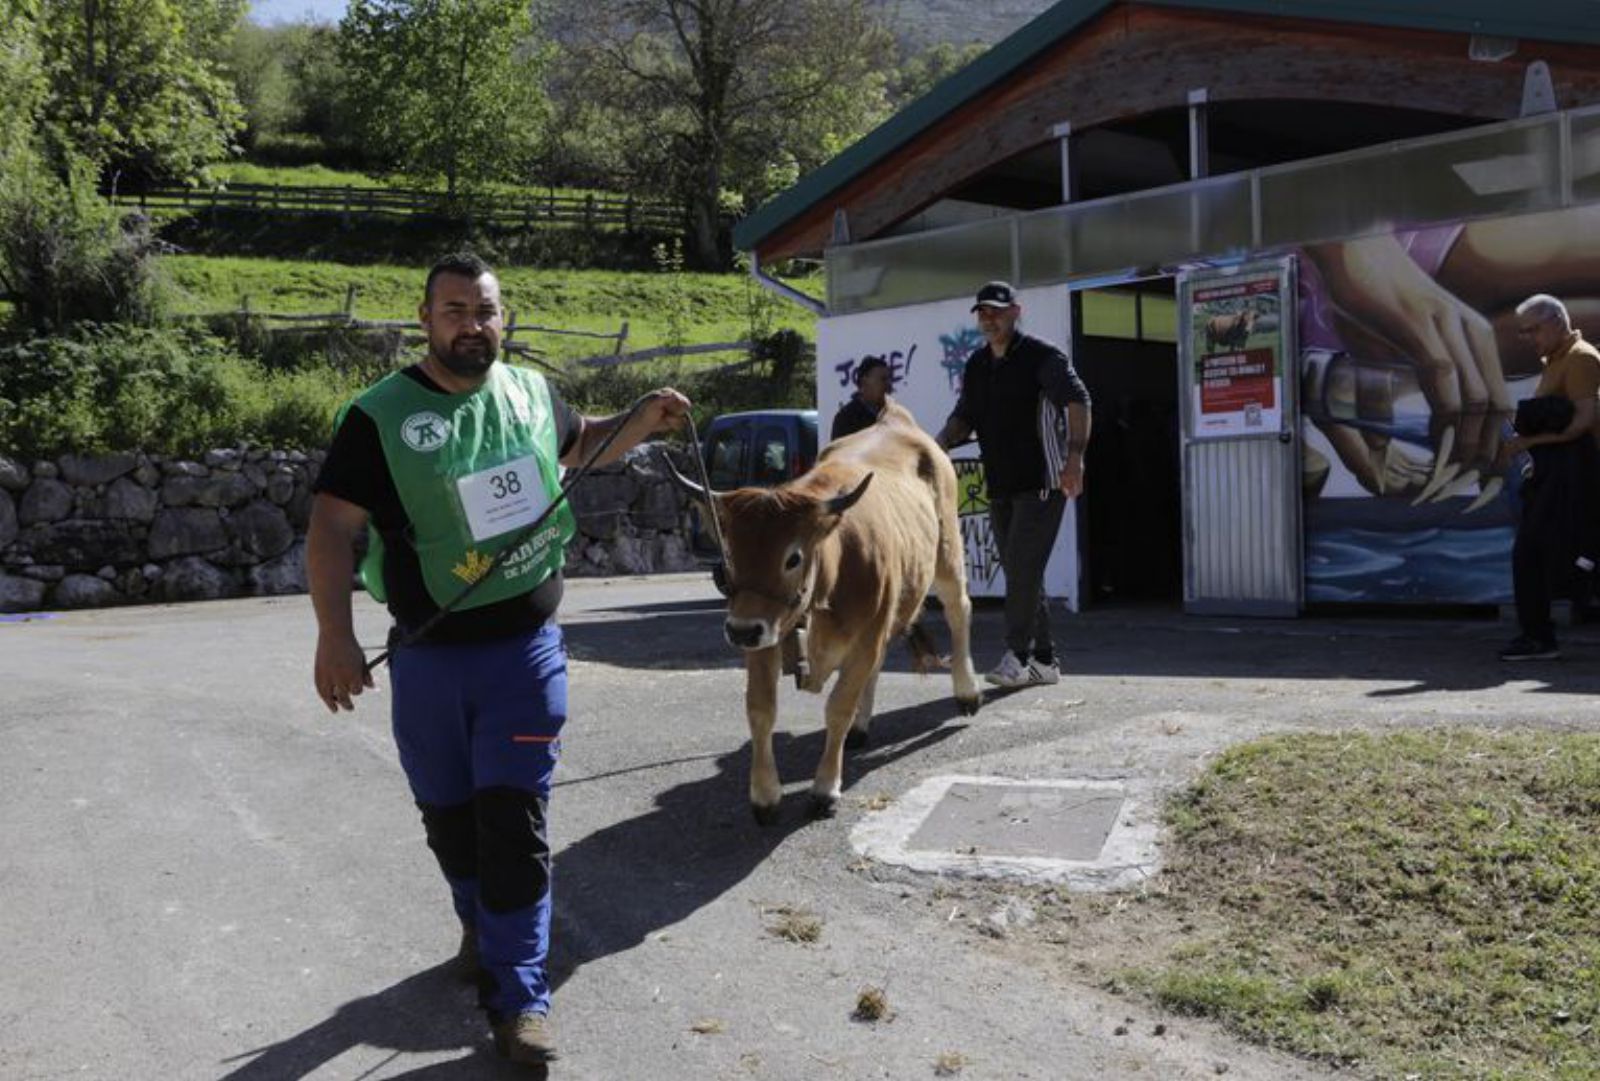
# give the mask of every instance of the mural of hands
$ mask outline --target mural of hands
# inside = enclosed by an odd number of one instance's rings
[[[1488,320],[1430,276],[1391,233],[1306,249],[1321,273],[1342,338],[1371,355],[1397,355],[1415,366],[1417,381],[1431,408],[1430,434],[1439,464],[1434,478],[1442,488],[1469,471],[1489,472],[1497,458],[1504,417],[1512,408],[1494,331]]]
[[[1393,233],[1307,248],[1306,252],[1319,271],[1340,340],[1363,356],[1383,359],[1377,370],[1391,373],[1385,381],[1362,379],[1356,416],[1345,418],[1364,428],[1360,414],[1388,415],[1412,383],[1426,401],[1426,443],[1433,450],[1426,479],[1417,486],[1418,456],[1344,432],[1335,436],[1333,426],[1318,424],[1348,469],[1374,495],[1411,495],[1414,503],[1441,501],[1479,489],[1467,511],[1480,509],[1503,489],[1501,443],[1512,406],[1494,328],[1487,318],[1432,277]],[[1409,378],[1393,377],[1398,364],[1410,367]],[[1386,390],[1391,400],[1377,402]]]

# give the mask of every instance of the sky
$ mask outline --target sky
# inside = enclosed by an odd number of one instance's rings
[[[335,23],[344,15],[346,0],[252,0],[250,16],[251,20],[261,25],[270,25],[275,23],[313,21]]]

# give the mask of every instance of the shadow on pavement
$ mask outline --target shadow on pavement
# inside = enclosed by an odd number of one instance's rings
[[[676,924],[741,882],[793,833],[811,824],[806,815],[811,780],[825,735],[820,729],[800,736],[775,732],[774,753],[785,783],[808,782],[783,798],[779,825],[764,829],[754,822],[748,803],[749,745],[715,757],[716,773],[663,791],[652,810],[579,839],[558,854],[555,861],[556,907],[550,964],[552,985],[558,988],[582,966],[637,946],[654,931]],[[388,1076],[413,1081],[540,1077],[540,1072],[510,1065],[495,1057],[470,991],[454,980],[448,962],[419,973],[375,994],[343,1004],[329,1019],[273,1045],[246,1052],[221,1064],[233,1068],[222,1081],[284,1081],[306,1077],[358,1046],[391,1050],[395,1055],[470,1050],[463,1057]],[[963,729],[953,697],[878,714],[872,725],[872,747],[846,756],[845,791],[875,770],[949,738]],[[835,821],[819,828],[839,829]]]
[[[581,838],[557,855],[555,872],[558,928],[552,940],[551,979],[557,987],[582,966],[641,944],[651,932],[680,922],[743,880],[792,834],[808,826],[809,784],[823,746],[824,732],[820,728],[802,735],[774,733],[774,752],[782,779],[796,788],[784,794],[778,825],[764,828],[755,823],[748,804],[749,744],[716,758],[716,773],[660,792],[651,811]],[[948,698],[879,714],[872,723],[872,747],[847,755],[844,780],[846,793],[872,771],[946,740],[962,730],[954,700]],[[581,905],[564,906],[558,898],[584,897]],[[837,824],[825,823],[818,828],[838,829]]]
[[[1111,610],[1056,615],[1053,623],[1064,675],[1218,679],[1357,680],[1393,684],[1367,692],[1371,697],[1401,697],[1439,690],[1461,691],[1493,688],[1512,682],[1535,681],[1534,693],[1588,695],[1600,691],[1600,627],[1560,628],[1565,659],[1555,662],[1502,663],[1496,652],[1515,632],[1509,623],[1490,620],[1308,617],[1294,620],[1258,620],[1187,616],[1172,608],[1141,611]],[[589,609],[563,625],[570,651],[576,659],[623,667],[680,670],[740,668],[743,661],[722,637],[723,603],[720,598],[695,598],[682,601]],[[974,661],[980,673],[997,659],[1003,638],[1003,613],[997,601],[975,602],[972,641]],[[890,648],[885,672],[913,672],[910,651],[898,643]],[[928,613],[924,619],[941,651],[947,648],[948,630],[939,613]]]
[[[484,1025],[472,1014],[473,993],[454,978],[449,962],[427,969],[375,994],[346,1003],[329,1019],[278,1043],[249,1051],[220,1064],[235,1067],[221,1081],[284,1081],[307,1077],[358,1046],[391,1050],[391,1059],[403,1054],[471,1051],[462,1057],[389,1076],[415,1081],[462,1081],[479,1078],[538,1078],[541,1072],[508,1064],[493,1054]],[[382,1062],[365,1072],[371,1073],[386,1063]]]

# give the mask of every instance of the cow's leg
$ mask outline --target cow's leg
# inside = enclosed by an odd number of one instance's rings
[[[857,707],[853,722],[846,736],[844,745],[846,750],[855,750],[867,747],[870,741],[870,725],[873,713],[876,687],[880,671],[875,671],[862,692],[860,701]]]
[[[933,580],[933,592],[944,608],[944,620],[950,629],[950,681],[955,684],[955,703],[965,716],[972,716],[984,700],[984,693],[978,687],[978,673],[973,667],[973,645],[970,638],[973,625],[973,602],[966,595],[966,568],[957,564],[949,566],[942,556],[942,546],[938,572]]]
[[[970,647],[971,604],[967,589],[965,554],[957,503],[955,475],[952,469],[945,469],[935,487],[939,537],[936,549],[933,590],[941,603],[951,635],[951,668],[954,693],[962,715],[974,715],[981,705],[982,695],[972,661]]]
[[[861,650],[865,657],[853,657],[845,662],[825,706],[826,728],[826,742],[813,785],[811,797],[811,814],[817,818],[832,817],[836,812],[841,789],[843,758],[846,735],[856,719],[867,688],[875,682],[884,657],[885,645],[881,642]]]
[[[772,734],[776,719],[777,689],[781,664],[780,649],[775,647],[745,653],[747,673],[746,700],[747,719],[750,731],[752,760],[749,794],[754,816],[761,825],[774,825],[777,821],[782,792],[773,754]]]

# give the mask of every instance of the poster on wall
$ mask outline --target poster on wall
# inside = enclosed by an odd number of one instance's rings
[[[1510,562],[1525,456],[1501,455],[1516,402],[1533,393],[1542,366],[1534,348],[1515,333],[1515,306],[1533,293],[1554,293],[1567,304],[1575,327],[1591,340],[1600,337],[1600,265],[1585,238],[1600,235],[1600,205],[1420,229],[1416,228],[1300,249],[1299,310],[1307,599],[1314,602],[1503,604],[1512,601]]]
[[[1282,333],[1282,277],[1276,270],[1257,274],[1242,274],[1196,284],[1191,297],[1189,334],[1194,367],[1191,438],[1202,439],[1278,433],[1282,423],[1283,337]]]
[[[960,393],[966,360],[984,342],[971,311],[971,298],[825,318],[817,324],[817,406],[820,433],[826,437],[836,413],[851,398],[855,368],[867,356],[882,356],[889,364],[894,398],[911,411],[923,428],[933,434],[942,427]],[[958,481],[958,505],[967,559],[969,592],[978,597],[1004,596],[1005,584],[990,526],[988,496],[975,442],[953,451]],[[1069,296],[1065,287],[1019,290],[1022,330],[1068,348],[1071,341]],[[1045,573],[1046,593],[1076,611],[1079,603],[1075,505],[1069,502]]]

